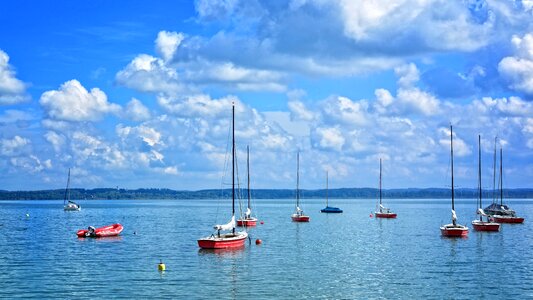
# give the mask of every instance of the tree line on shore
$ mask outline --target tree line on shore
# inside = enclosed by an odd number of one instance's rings
[[[210,189],[194,191],[189,191],[151,188],[133,189],[99,188],[93,189],[70,189],[70,199],[96,200],[115,199],[215,199],[231,197],[231,189]],[[406,189],[393,189],[383,190],[383,197],[391,199],[441,199],[450,198],[450,189],[440,188],[408,188]],[[19,191],[10,191],[0,190],[0,200],[53,200],[64,199],[65,189],[56,189],[54,190]],[[340,188],[338,189],[329,189],[327,193],[329,198],[346,199],[360,199],[377,198],[379,190],[375,188]],[[288,199],[295,198],[295,189],[251,189],[253,199]],[[504,198],[527,199],[533,199],[533,188],[520,188],[516,189],[503,189]],[[309,199],[326,198],[326,189],[300,190],[300,197]],[[478,198],[478,190],[473,188],[460,188],[455,190],[455,198]],[[493,199],[493,190],[483,190],[483,199]],[[239,197],[244,198],[247,190],[241,189]],[[500,192],[497,191],[497,198]]]

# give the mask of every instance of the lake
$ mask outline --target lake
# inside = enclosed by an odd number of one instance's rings
[[[303,200],[303,209],[311,218],[311,223],[292,223],[290,216],[294,210],[294,200],[255,200],[255,210],[263,224],[249,230],[253,242],[244,249],[229,251],[199,251],[196,240],[213,232],[212,225],[226,223],[230,217],[230,200],[102,200],[80,201],[82,212],[63,212],[62,201],[0,201],[0,299],[17,297],[87,299],[103,298],[246,299],[380,299],[433,298],[456,299],[533,298],[533,233],[533,200],[507,200],[508,204],[527,220],[522,225],[503,224],[500,233],[483,233],[474,231],[470,223],[475,217],[475,199],[459,199],[456,204],[458,222],[471,228],[468,238],[460,239],[441,238],[439,226],[450,222],[451,217],[449,200],[406,200],[384,199],[386,205],[399,214],[397,219],[376,219],[368,217],[376,205],[373,199],[362,200],[332,199],[329,204],[343,208],[344,214],[322,214],[318,211],[326,205],[322,200]],[[90,225],[97,227],[117,222],[125,226],[122,235],[115,238],[77,239],[75,232]],[[161,258],[166,265],[166,272],[159,272],[156,268]],[[262,245],[255,245],[255,239],[262,239]]]

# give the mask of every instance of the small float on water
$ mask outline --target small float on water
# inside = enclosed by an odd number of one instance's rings
[[[118,236],[123,230],[123,226],[120,224],[116,223],[116,224],[109,225],[97,228],[93,227],[94,226],[89,226],[88,229],[82,229],[78,230],[77,235],[79,238],[92,237],[107,237]]]

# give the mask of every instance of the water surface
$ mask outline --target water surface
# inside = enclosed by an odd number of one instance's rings
[[[230,205],[227,200],[133,200],[81,201],[82,212],[63,212],[62,201],[0,201],[0,298],[30,297],[39,298],[177,298],[255,299],[282,298],[356,299],[428,298],[463,299],[533,298],[533,272],[532,235],[533,200],[509,200],[508,204],[527,220],[522,225],[503,225],[500,233],[481,233],[471,230],[467,239],[450,239],[440,237],[439,225],[450,222],[450,203],[446,200],[387,200],[387,204],[399,215],[393,220],[369,218],[375,204],[373,200],[333,200],[329,204],[343,208],[344,214],[322,214],[318,211],[326,205],[322,200],[303,200],[303,208],[311,217],[311,223],[292,223],[290,217],[294,209],[293,200],[256,200],[256,211],[264,224],[250,230],[252,242],[259,237],[264,243],[258,247],[253,243],[238,251],[201,251],[195,239],[211,234],[212,225],[228,222]],[[78,229],[115,223],[120,222],[125,228],[121,237],[104,239],[78,239],[75,234]],[[475,200],[459,200],[456,206],[459,223],[469,225],[475,215]],[[167,269],[163,274],[156,270],[160,258],[165,262]]]

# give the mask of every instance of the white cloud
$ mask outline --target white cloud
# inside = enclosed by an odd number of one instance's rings
[[[156,49],[159,54],[166,61],[171,60],[174,55],[180,44],[184,40],[184,35],[181,33],[172,32],[164,31],[160,31],[156,40]]]
[[[454,155],[458,156],[458,157],[470,155],[472,152],[471,148],[468,145],[463,139],[459,138],[456,132],[454,131],[453,137]],[[449,149],[450,147],[451,140],[450,139],[450,129],[448,128],[444,128],[440,127],[438,131],[441,136],[439,143]]]
[[[24,101],[29,98],[26,92],[26,85],[20,80],[16,78],[16,75],[9,63],[9,56],[5,52],[0,49],[0,105],[13,104],[19,103]]]
[[[394,69],[395,73],[399,78],[398,79],[398,85],[405,88],[405,87],[409,87],[413,86],[413,84],[418,82],[420,77],[418,69],[414,63],[411,63],[406,65],[400,66]]]
[[[325,120],[329,123],[343,123],[359,125],[363,125],[367,123],[366,114],[368,108],[368,104],[365,100],[359,101],[352,101],[351,99],[344,97],[340,96],[338,97],[333,97],[327,100],[323,105],[324,115]]]
[[[332,127],[330,128],[319,128],[314,129],[314,133],[317,147],[325,149],[332,149],[338,151],[340,151],[345,143],[345,139],[342,134],[339,128]]]
[[[182,116],[208,116],[213,117],[222,114],[226,114],[234,102],[235,104],[236,110],[242,110],[242,106],[239,100],[233,96],[229,96],[218,99],[211,99],[210,95],[200,94],[184,97],[186,98],[178,98],[160,95],[157,99],[160,105],[168,111],[174,114]]]
[[[132,137],[133,139],[138,138],[140,139],[149,146],[152,147],[156,145],[162,145],[163,143],[161,139],[161,133],[153,128],[143,125],[135,127],[124,126],[120,124],[116,128],[117,135],[121,138],[124,139]]]
[[[1,154],[5,156],[9,156],[20,155],[21,153],[31,142],[29,139],[18,136],[16,136],[11,139],[1,139],[0,142],[0,154]]]
[[[106,94],[98,88],[94,88],[89,92],[76,80],[70,80],[61,85],[60,89],[48,91],[42,94],[40,99],[40,103],[51,118],[59,120],[72,121],[98,121],[105,113],[117,113],[121,110],[119,105],[108,102]]]
[[[50,159],[46,160],[42,162],[39,158],[33,155],[30,155],[25,157],[12,157],[10,160],[11,165],[18,169],[22,169],[31,173],[37,173],[42,171],[46,169],[52,169],[52,164]]]
[[[145,92],[163,92],[173,94],[187,90],[180,81],[176,70],[166,65],[166,63],[161,59],[149,55],[141,54],[132,60],[125,68],[116,74],[116,79],[118,83],[130,88]]]
[[[135,98],[131,98],[133,99],[126,105],[125,109],[125,113],[128,118],[134,121],[143,121],[148,120],[151,116],[149,109],[145,106],[144,106],[142,102]]]
[[[506,57],[502,59],[498,65],[498,70],[504,79],[509,83],[509,87],[517,91],[523,92],[529,95],[533,95],[533,33],[528,33],[521,38],[515,35],[512,39],[512,43],[515,48],[515,56]]]
[[[292,120],[297,120],[310,121],[314,119],[314,114],[304,106],[306,105],[300,101],[296,100],[288,102],[288,107],[290,111],[290,115]]]
[[[440,101],[430,94],[417,88],[412,88],[410,89],[399,89],[397,95],[397,103],[402,110],[406,112],[416,112],[428,116],[434,115],[440,112]]]
[[[66,143],[66,137],[53,131],[48,131],[44,136],[47,141],[52,145],[55,151],[59,153],[63,148]]]

